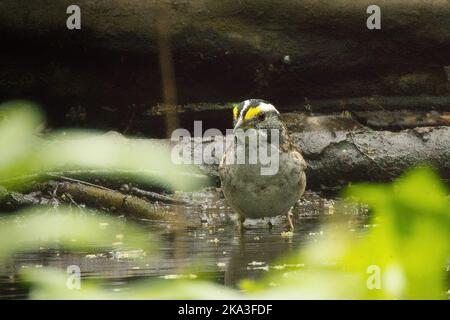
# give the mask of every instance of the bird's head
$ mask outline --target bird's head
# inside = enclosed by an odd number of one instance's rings
[[[244,130],[249,128],[260,129],[266,129],[277,128],[281,123],[279,117],[279,113],[277,109],[271,104],[266,101],[259,99],[250,99],[242,102],[233,106],[234,131],[240,128]]]

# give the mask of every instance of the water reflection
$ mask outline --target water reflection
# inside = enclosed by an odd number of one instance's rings
[[[305,197],[295,209],[296,217],[296,231],[292,237],[281,236],[287,225],[285,217],[276,217],[271,220],[273,227],[269,228],[268,220],[246,220],[246,230],[242,235],[238,232],[231,209],[227,207],[223,198],[218,190],[212,189],[206,191],[182,194],[178,195],[191,204],[176,210],[184,210],[192,224],[171,224],[145,220],[139,221],[148,232],[157,235],[158,241],[155,252],[147,253],[135,249],[123,251],[97,252],[82,252],[72,253],[61,250],[50,250],[43,248],[38,252],[19,253],[5,265],[0,266],[0,298],[24,298],[27,294],[26,286],[16,275],[24,268],[56,267],[64,270],[70,265],[79,265],[83,278],[106,280],[105,286],[114,291],[126,290],[129,283],[145,277],[157,277],[169,280],[181,277],[207,279],[233,287],[237,286],[243,278],[256,279],[271,269],[292,268],[302,268],[301,265],[292,266],[280,265],[277,260],[281,257],[325,235],[322,229],[323,224],[335,218],[346,219],[350,230],[358,231],[370,226],[368,216],[364,210],[354,206],[337,209],[342,213],[336,214],[336,200],[323,198],[314,193],[306,193]],[[161,210],[174,210],[170,206]]]

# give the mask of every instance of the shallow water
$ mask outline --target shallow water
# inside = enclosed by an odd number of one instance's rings
[[[291,238],[282,235],[287,225],[287,220],[284,216],[271,219],[272,227],[270,228],[267,220],[246,220],[246,231],[242,234],[238,231],[234,215],[216,189],[206,191],[180,194],[181,198],[190,202],[188,206],[179,206],[176,210],[184,210],[189,219],[197,223],[198,227],[188,228],[161,222],[140,220],[139,224],[155,236],[155,251],[145,254],[139,250],[97,253],[87,252],[67,252],[43,249],[38,252],[19,254],[7,264],[0,266],[0,298],[27,298],[27,291],[17,275],[23,268],[32,268],[55,267],[64,270],[70,265],[79,265],[83,279],[101,279],[106,281],[106,287],[116,291],[125,289],[130,281],[147,277],[159,277],[168,280],[181,277],[192,277],[208,279],[212,281],[234,287],[243,279],[256,279],[271,269],[279,267],[277,260],[295,250],[300,249],[310,242],[327,236],[323,225],[337,217],[346,221],[349,229],[356,232],[370,227],[368,214],[364,209],[354,206],[341,207],[336,215],[336,200],[324,198],[314,193],[307,193],[295,208],[296,222],[296,230]],[[161,210],[173,210],[173,207],[162,205]]]

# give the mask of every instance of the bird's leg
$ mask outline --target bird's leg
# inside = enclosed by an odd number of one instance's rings
[[[244,225],[245,217],[239,216],[239,223],[238,225],[239,233],[242,234],[244,233]]]
[[[294,215],[292,211],[292,207],[287,214],[290,230],[292,232],[294,232],[294,226],[293,221]]]

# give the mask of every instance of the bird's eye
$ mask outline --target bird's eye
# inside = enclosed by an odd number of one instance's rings
[[[262,121],[263,120],[264,120],[266,116],[265,113],[260,113],[258,116],[258,120]]]

